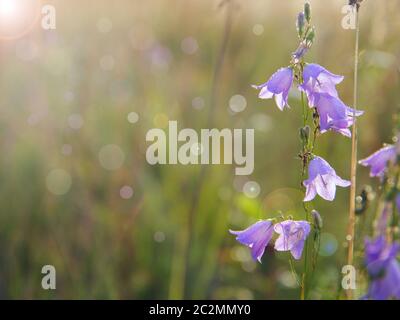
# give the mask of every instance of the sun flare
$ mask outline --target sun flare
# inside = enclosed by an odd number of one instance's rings
[[[18,6],[17,1],[13,0],[0,0],[0,16],[1,18],[10,17],[14,16],[17,12],[18,10]]]

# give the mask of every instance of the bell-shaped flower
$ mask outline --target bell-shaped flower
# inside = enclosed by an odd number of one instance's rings
[[[301,258],[302,253],[304,246],[305,241],[311,230],[309,222],[305,221],[299,221],[287,220],[280,223],[275,224],[274,229],[280,236],[278,238],[275,242],[275,249],[278,251],[288,251],[292,254],[293,258],[297,260]]]
[[[307,96],[309,103],[310,107],[315,107],[315,93],[325,93],[329,95],[337,98],[338,96],[336,88],[336,85],[340,83],[345,78],[342,76],[336,75],[330,72],[321,66],[317,64],[307,64],[303,71],[303,83],[299,87],[299,89],[305,92]]]
[[[260,90],[259,94],[259,98],[264,99],[269,99],[274,97],[277,105],[279,109],[283,111],[286,105],[289,109],[288,100],[288,94],[293,82],[293,69],[289,67],[285,68],[282,68],[275,72],[268,81],[260,85],[253,85],[253,87]]]
[[[363,114],[363,111],[355,110],[345,105],[339,98],[330,95],[326,93],[314,93],[313,96],[314,102],[319,115],[320,125],[320,132],[323,133],[330,130],[340,133],[348,137],[352,136],[349,128],[353,123],[354,119],[354,115],[359,116]]]
[[[400,267],[399,263],[396,259],[400,246],[395,243],[391,244],[386,242],[384,236],[380,236],[374,240],[366,239],[365,242],[365,261],[367,270],[371,280],[370,281],[368,292],[365,298],[379,300],[396,299],[400,299]]]
[[[317,194],[326,200],[330,201],[334,200],[336,191],[336,186],[347,187],[351,185],[351,182],[343,179],[338,176],[333,168],[323,158],[316,156],[310,161],[308,169],[308,179],[303,182],[303,184],[306,188],[306,193],[304,201],[310,201],[314,199]]]
[[[380,149],[368,157],[359,161],[360,164],[364,166],[370,166],[371,170],[370,171],[370,177],[378,177],[383,178],[385,172],[389,161],[395,162],[397,156],[396,147],[393,145],[389,145]]]
[[[261,264],[261,258],[264,252],[266,247],[270,241],[273,235],[273,230],[274,230],[272,222],[269,220],[261,220],[252,225],[246,229],[242,231],[234,231],[230,230],[230,234],[236,235],[236,240],[242,244],[248,246],[251,250],[252,258],[259,261]]]

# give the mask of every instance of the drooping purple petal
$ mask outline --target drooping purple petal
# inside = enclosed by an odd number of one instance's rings
[[[330,95],[326,93],[313,93],[313,99],[314,103],[319,115],[320,125],[320,132],[323,133],[330,130],[340,133],[350,138],[351,133],[349,129],[352,125],[354,121],[354,113],[356,117],[362,115],[364,111],[355,111],[347,106],[338,98],[334,96]]]
[[[369,166],[371,170],[369,175],[372,177],[378,177],[383,178],[385,172],[389,161],[395,162],[397,154],[395,145],[389,145],[380,149],[368,157],[359,161],[360,164],[364,166]]]
[[[259,94],[259,98],[264,99],[269,99],[274,97],[277,105],[279,109],[283,111],[285,107],[289,108],[288,101],[288,94],[293,82],[293,69],[289,67],[285,68],[282,68],[275,72],[268,81],[260,85],[253,85],[253,87],[260,90]]]
[[[392,244],[388,243],[384,237],[385,236],[380,236],[374,240],[366,239],[365,242],[365,261],[367,270],[371,280],[366,298],[371,299],[384,300],[394,298],[400,299],[400,267],[399,263],[396,259],[400,247],[397,243]]]
[[[290,251],[293,257],[293,258],[297,260],[301,258],[302,252],[304,247],[304,243],[311,230],[309,222],[305,221],[299,221],[287,220],[280,223],[275,224],[274,229],[280,236],[278,238],[275,242],[275,249],[278,251]]]
[[[326,200],[330,201],[334,200],[336,192],[336,186],[346,187],[350,186],[351,182],[343,179],[338,176],[333,168],[329,164],[327,161],[320,157],[316,156],[310,161],[308,169],[308,179],[303,182],[303,184],[306,188],[306,193],[304,201],[310,201],[314,199],[317,194]]]
[[[230,230],[230,234],[236,235],[236,240],[242,244],[248,246],[251,250],[252,258],[259,261],[261,264],[261,258],[264,252],[266,247],[270,241],[273,235],[273,226],[271,220],[261,220],[252,225],[246,229],[242,231],[234,231]]]
[[[305,92],[308,98],[310,107],[315,107],[315,93],[325,93],[329,95],[337,98],[338,96],[336,88],[336,85],[340,83],[344,78],[343,76],[336,75],[330,72],[321,66],[317,64],[307,64],[303,71],[303,83],[299,87],[299,89]]]

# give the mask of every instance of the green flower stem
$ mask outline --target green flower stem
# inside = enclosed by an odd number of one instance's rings
[[[351,168],[351,179],[350,196],[349,213],[347,235],[348,246],[347,265],[353,265],[354,255],[354,246],[355,224],[355,216],[356,182],[357,158],[357,128],[356,123],[357,123],[355,115],[357,110],[358,86],[358,74],[359,52],[359,6],[358,3],[355,7],[356,23],[355,49],[354,74],[354,93],[353,110],[354,108],[353,117],[354,119],[352,129],[352,145]],[[353,299],[353,290],[350,289],[345,292],[348,300]]]
[[[307,297],[308,281],[308,264],[309,254],[308,250],[309,242],[307,237],[305,242],[304,255],[304,267],[301,280],[301,286],[300,299],[304,301]],[[307,170],[310,158],[310,151],[313,147],[315,140],[315,135],[312,140],[308,137],[307,141],[302,140],[302,148],[301,159],[302,163],[301,176],[303,181]],[[301,92],[301,98],[303,122],[303,126],[304,128],[307,124],[309,109],[305,101],[304,92]],[[303,206],[305,213],[305,220],[309,222],[309,211],[306,204],[303,201]],[[303,81],[302,77],[304,66],[304,62],[300,62],[300,71],[299,82],[302,83]],[[313,142],[310,147],[310,141]],[[304,187],[301,188],[304,190]]]

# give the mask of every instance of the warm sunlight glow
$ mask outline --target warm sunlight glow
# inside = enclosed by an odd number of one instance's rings
[[[36,23],[37,23],[40,16],[41,0],[0,0],[0,40],[5,39],[13,39],[18,38],[33,28]]]
[[[2,18],[6,17],[10,17],[16,14],[18,8],[17,3],[15,0],[0,0],[0,15]]]

